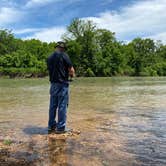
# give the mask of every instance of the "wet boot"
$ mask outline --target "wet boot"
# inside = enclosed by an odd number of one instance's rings
[[[69,128],[65,129],[59,129],[55,130],[56,135],[57,134],[61,134],[68,133],[72,132],[72,129],[67,129]]]

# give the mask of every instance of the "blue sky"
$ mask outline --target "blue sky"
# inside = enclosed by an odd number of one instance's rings
[[[136,37],[151,38],[155,40],[162,40],[163,43],[166,43],[166,0],[0,0],[0,29],[11,29],[16,36],[25,39],[29,39],[34,38],[42,40],[47,42],[56,41],[60,40],[61,36],[65,33],[67,24],[68,26],[72,19],[77,17],[86,20],[91,20],[96,23],[99,28],[103,28],[108,29],[116,33],[117,39],[123,41],[130,41]]]

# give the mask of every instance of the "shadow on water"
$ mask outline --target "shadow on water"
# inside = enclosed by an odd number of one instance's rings
[[[52,166],[57,165],[66,166],[70,166],[70,163],[68,163],[68,157],[70,153],[69,150],[69,145],[67,142],[67,138],[59,136],[59,137],[53,134],[52,135],[48,135],[47,128],[41,127],[32,126],[28,126],[23,129],[24,133],[30,136],[30,137],[29,141],[21,142],[21,144],[16,144],[17,148],[12,150],[10,147],[3,148],[0,152],[0,166],[26,166],[33,165],[31,166],[38,165],[48,165]]]
[[[25,134],[30,135],[39,135],[37,134],[43,135],[47,135],[48,133],[48,129],[46,128],[34,126],[28,126],[24,128],[23,131]]]
[[[24,165],[22,166],[31,165],[40,165],[45,164],[43,165],[58,166],[56,165],[65,166],[72,166],[69,160],[69,156],[73,154],[71,149],[73,149],[71,142],[68,142],[68,140],[65,136],[61,135],[52,134],[48,134],[47,128],[34,126],[28,126],[23,129],[23,132],[31,137],[31,141],[25,143],[24,148],[24,152],[19,151],[14,153],[13,153],[12,157],[19,161],[20,161],[24,160],[26,162],[22,163],[19,163],[19,165]],[[18,163],[17,162],[13,163],[13,161],[11,165],[18,165]],[[10,161],[7,162],[10,164]]]

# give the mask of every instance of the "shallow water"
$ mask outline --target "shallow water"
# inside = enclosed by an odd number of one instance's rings
[[[81,134],[75,137],[71,136],[64,137],[62,136],[47,135],[48,106],[49,102],[49,83],[46,79],[0,79],[0,141],[8,140],[12,140],[13,143],[4,155],[2,152],[5,149],[1,148],[1,152],[0,164],[15,165],[42,165],[47,166],[62,165],[66,166],[71,165],[103,166],[118,165],[118,166],[143,165],[166,165],[166,101],[166,78],[125,78],[80,78],[71,83],[70,90],[70,104],[68,114],[68,127],[81,131]],[[5,156],[8,160],[4,160]]]

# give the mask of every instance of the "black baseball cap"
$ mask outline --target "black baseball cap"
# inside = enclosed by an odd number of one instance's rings
[[[58,42],[57,43],[55,47],[56,49],[58,47],[66,49],[66,45],[65,42],[60,41]]]

